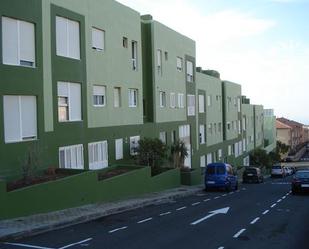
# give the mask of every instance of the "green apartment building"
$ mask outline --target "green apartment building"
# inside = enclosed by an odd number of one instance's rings
[[[251,105],[241,96],[241,85],[221,80],[218,74],[196,67],[196,54],[195,41],[154,20],[151,15],[144,15],[113,0],[1,0],[0,5],[0,184],[0,201],[7,204],[4,217],[14,217],[22,215],[53,210],[160,190],[181,185],[179,169],[155,178],[149,176],[149,169],[142,169],[130,176],[126,175],[108,183],[98,183],[96,172],[117,165],[130,165],[139,140],[144,137],[159,138],[170,147],[178,138],[186,143],[188,151],[184,166],[197,170],[197,183],[201,182],[201,169],[211,162],[224,161],[237,166],[246,165],[244,159],[251,150],[264,145],[264,129],[263,106]],[[36,153],[41,170],[52,167],[81,172],[81,174],[62,182],[56,181],[47,185],[41,184],[21,190],[6,192],[6,182],[21,178],[22,166],[31,152]],[[17,210],[25,195],[31,203],[22,210]],[[267,137],[273,131],[272,124],[267,124]],[[57,198],[58,191],[62,192],[61,199],[66,201],[62,203]],[[60,188],[62,183],[67,189]],[[51,197],[52,203],[46,197]],[[10,209],[14,203],[15,209]]]

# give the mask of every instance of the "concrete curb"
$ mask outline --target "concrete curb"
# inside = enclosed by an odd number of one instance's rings
[[[150,194],[143,197],[132,199],[123,200],[118,202],[109,203],[93,204],[44,214],[40,214],[9,220],[0,221],[0,241],[4,241],[32,236],[59,229],[87,222],[111,215],[144,207],[155,204],[163,203],[167,203],[176,199],[192,195],[203,191],[203,186],[201,185],[191,187],[186,187]],[[53,219],[54,216],[59,218]]]

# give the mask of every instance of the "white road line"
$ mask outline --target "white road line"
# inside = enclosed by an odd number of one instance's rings
[[[195,206],[199,204],[201,203],[199,202],[195,202],[197,203],[193,203],[190,205]]]
[[[186,206],[181,207],[176,209],[178,211],[182,210],[186,208]]]
[[[26,244],[17,243],[13,243],[5,242],[4,244],[17,246],[29,248],[44,249],[53,249],[55,248],[44,247],[32,245]]]
[[[111,230],[107,233],[113,233],[117,231],[126,229],[127,227],[128,226],[123,226],[125,227],[121,227],[113,230]]]
[[[60,248],[58,249],[63,249],[67,248],[80,244],[87,242],[93,239],[91,238],[89,238],[78,242],[67,245]]]
[[[280,199],[276,202],[278,203],[282,201],[282,199]]]
[[[258,217],[256,218],[250,222],[250,224],[254,224],[261,218]]]
[[[169,212],[167,212],[159,214],[159,216],[164,216],[170,214],[171,214],[170,210]]]
[[[237,238],[247,229],[242,229],[234,235],[233,238]]]
[[[205,202],[212,200],[210,199],[204,199],[206,200],[202,200]]]
[[[285,199],[286,197],[287,196],[283,196],[282,199]]]
[[[217,199],[221,197],[220,196],[217,196],[213,199]]]
[[[265,210],[262,214],[264,215],[268,213],[269,211],[270,210]]]
[[[222,197],[228,196],[227,195],[227,194],[223,194]]]
[[[275,202],[272,206],[271,204],[271,208],[275,207],[277,204]]]
[[[153,219],[151,216],[150,218],[149,218],[142,220],[138,221],[137,224],[141,224],[142,223],[147,222]]]
[[[224,247],[220,246],[222,247],[217,248],[220,249],[224,249]]]

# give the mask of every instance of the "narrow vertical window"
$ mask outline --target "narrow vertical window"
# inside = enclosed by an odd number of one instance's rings
[[[162,142],[162,143],[166,144],[166,132],[162,131],[164,132],[160,132],[159,137],[159,138]]]
[[[105,31],[102,30],[94,27],[92,27],[92,48],[98,51],[103,51],[105,46],[104,42],[105,40]]]
[[[132,49],[132,69],[135,71],[137,71],[137,64],[138,66],[137,62],[138,64],[137,59],[137,43],[136,41],[132,41],[132,45],[131,43]]]
[[[199,97],[199,113],[204,113],[205,111],[205,99],[204,95],[198,95]]]
[[[128,48],[128,38],[127,37],[123,37],[122,44],[123,48]]]
[[[129,107],[137,107],[138,99],[138,90],[136,89],[129,89]]]
[[[121,106],[121,88],[119,87],[115,87],[114,90],[114,107],[116,107],[117,108]]]
[[[157,71],[159,75],[162,75],[162,51],[158,49],[157,52]]]
[[[187,95],[187,112],[188,116],[194,116],[195,114],[195,95]]]
[[[180,93],[178,93],[178,107],[180,108],[184,108],[184,94]]]
[[[176,97],[175,93],[170,93],[170,106],[171,108],[175,108],[176,106]]]
[[[186,61],[187,78],[187,82],[192,82],[194,81],[193,74],[193,63],[190,61]]]
[[[200,125],[199,128],[199,140],[200,144],[205,144],[205,125]]]
[[[178,72],[182,72],[183,68],[183,61],[181,57],[177,57],[176,61],[177,65],[176,67]]]
[[[107,87],[103,86],[94,85],[93,88],[93,105],[97,107],[101,107],[106,105],[106,88]]]
[[[115,159],[118,160],[123,159],[123,139],[116,139],[115,142]]]
[[[160,101],[159,99],[160,105],[161,108],[166,107],[166,93],[162,91],[159,92],[159,97]]]

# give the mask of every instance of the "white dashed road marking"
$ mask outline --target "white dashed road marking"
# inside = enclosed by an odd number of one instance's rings
[[[247,229],[242,229],[234,235],[233,238],[237,238]]]
[[[91,238],[89,238],[78,242],[67,245],[60,248],[58,249],[64,249],[75,246],[75,245],[82,244],[91,240],[93,239]]]
[[[217,249],[224,249],[224,247],[220,247]]]
[[[212,199],[206,199],[202,201],[207,202],[211,200]]]
[[[170,214],[171,214],[170,210],[169,212],[167,212],[159,214],[159,216],[164,216]]]
[[[217,196],[213,199],[217,199],[221,197],[220,196]]]
[[[23,247],[29,248],[44,249],[54,249],[52,248],[44,247],[31,245],[27,244],[15,243],[10,243],[8,242],[4,243],[4,244]]]
[[[178,211],[182,210],[186,208],[186,206],[181,207],[176,209]]]
[[[258,217],[256,218],[250,222],[250,224],[254,224],[261,218]]]
[[[190,205],[195,206],[200,204],[200,202],[195,202],[197,203],[193,203]]]
[[[223,194],[222,197],[228,196],[227,195],[227,194]]]
[[[152,217],[148,218],[137,222],[139,224],[146,222],[147,222],[153,219]]]
[[[282,199],[280,199],[276,202],[278,203],[282,201]]]
[[[268,213],[269,211],[270,210],[265,210],[262,214],[264,215]]]
[[[108,233],[113,233],[118,231],[123,230],[127,228],[127,226],[123,226],[125,227],[122,227],[115,229],[109,231]]]
[[[275,207],[277,204],[275,203],[271,205],[271,208]]]

